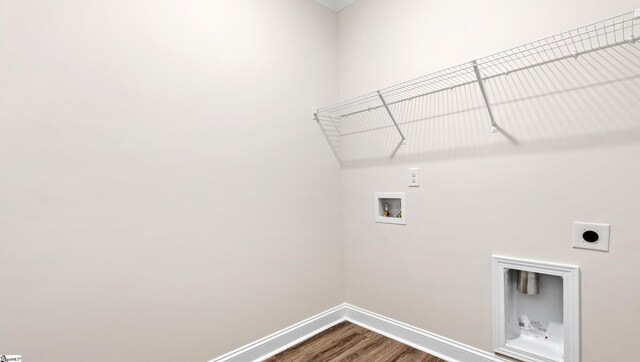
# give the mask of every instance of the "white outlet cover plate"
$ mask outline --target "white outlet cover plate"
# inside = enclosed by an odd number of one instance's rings
[[[410,168],[408,169],[409,173],[409,182],[408,186],[411,187],[419,187],[420,185],[420,179],[419,168]]]
[[[572,244],[573,248],[586,249],[609,252],[610,224],[589,223],[583,222],[574,222],[573,227],[573,242]],[[588,242],[584,240],[582,236],[584,232],[590,230],[598,233],[598,240],[595,242]]]

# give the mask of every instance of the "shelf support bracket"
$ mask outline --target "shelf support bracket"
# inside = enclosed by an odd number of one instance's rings
[[[487,108],[491,123],[491,133],[498,133],[498,127],[495,121],[485,88],[484,86],[482,77],[478,66],[476,62],[477,61],[473,61],[473,67],[478,83],[481,92],[485,103],[486,108]]]
[[[331,149],[339,164],[342,166],[342,161],[329,136],[321,122],[318,116],[318,112],[317,108],[313,108],[312,111],[314,120],[316,121],[318,125],[321,129]]]
[[[406,139],[397,122],[395,118],[389,108],[387,104],[380,91],[376,91],[384,107],[389,115],[395,126],[402,139],[401,142],[402,144],[406,144]]]

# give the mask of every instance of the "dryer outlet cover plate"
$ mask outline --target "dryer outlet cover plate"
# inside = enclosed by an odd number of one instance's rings
[[[573,227],[573,240],[572,244],[573,248],[586,249],[609,252],[609,244],[610,224],[589,223],[581,222],[574,222]]]

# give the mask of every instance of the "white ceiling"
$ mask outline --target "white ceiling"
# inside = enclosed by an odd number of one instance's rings
[[[339,11],[350,4],[356,0],[315,0],[319,3],[335,11]]]

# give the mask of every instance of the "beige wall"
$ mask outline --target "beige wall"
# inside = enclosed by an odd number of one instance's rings
[[[419,122],[420,126],[404,126],[408,141],[394,161],[378,156],[390,153],[395,143],[362,143],[361,147],[376,157],[343,170],[343,224],[345,243],[345,273],[347,302],[488,351],[492,349],[490,256],[494,254],[579,265],[582,273],[582,350],[584,362],[636,361],[637,327],[640,322],[640,283],[633,281],[640,271],[640,242],[637,226],[640,215],[640,129],[638,97],[638,78],[602,87],[564,93],[496,110],[499,122],[521,142],[510,146],[502,134],[490,135],[485,111]],[[359,0],[338,14],[340,98],[344,99],[425,74],[634,9],[638,4],[634,1],[483,1]],[[612,223],[611,251],[607,253],[571,249],[571,230],[573,221]],[[377,191],[406,191],[406,227],[373,223],[373,194]],[[421,167],[421,188],[407,188],[407,167]],[[574,61],[582,68],[598,58],[584,57]],[[511,86],[521,86],[516,75],[511,75]],[[389,137],[399,138],[390,126]],[[436,98],[435,107],[448,100]]]
[[[504,116],[500,120],[521,139],[533,138],[516,146],[488,142],[460,150],[460,145],[491,136],[459,127],[426,126],[420,143],[411,138],[396,160],[356,165],[340,171],[316,123],[309,121],[309,107],[353,96],[632,9],[633,1],[593,2],[358,0],[337,15],[310,0],[230,1],[0,1],[0,217],[0,287],[0,353],[21,353],[28,361],[205,361],[344,301],[343,274],[348,302],[486,350],[491,350],[490,255],[497,254],[575,264],[582,268],[582,337],[584,361],[632,361],[639,314],[640,285],[631,277],[639,272],[640,246],[635,225],[640,217],[640,170],[636,94],[612,86],[589,94],[592,107],[578,108],[571,127],[562,127],[567,112],[532,120],[540,114],[530,110],[519,127]],[[588,252],[569,248],[572,221],[612,223],[611,253]],[[374,191],[407,191],[407,226],[373,224],[371,206]],[[406,189],[407,167],[421,166],[422,188]],[[613,111],[597,101],[602,94],[616,95],[605,103],[619,106]],[[589,137],[565,139],[554,136],[579,134],[585,126]],[[516,116],[522,109],[496,110]],[[461,121],[476,125],[474,116]]]
[[[318,127],[309,117],[312,104],[335,102],[337,89],[336,14],[310,0],[258,0],[208,1],[201,0],[17,1],[0,1],[0,289],[0,353],[22,354],[25,361],[205,361],[343,302],[340,191],[340,171]]]

